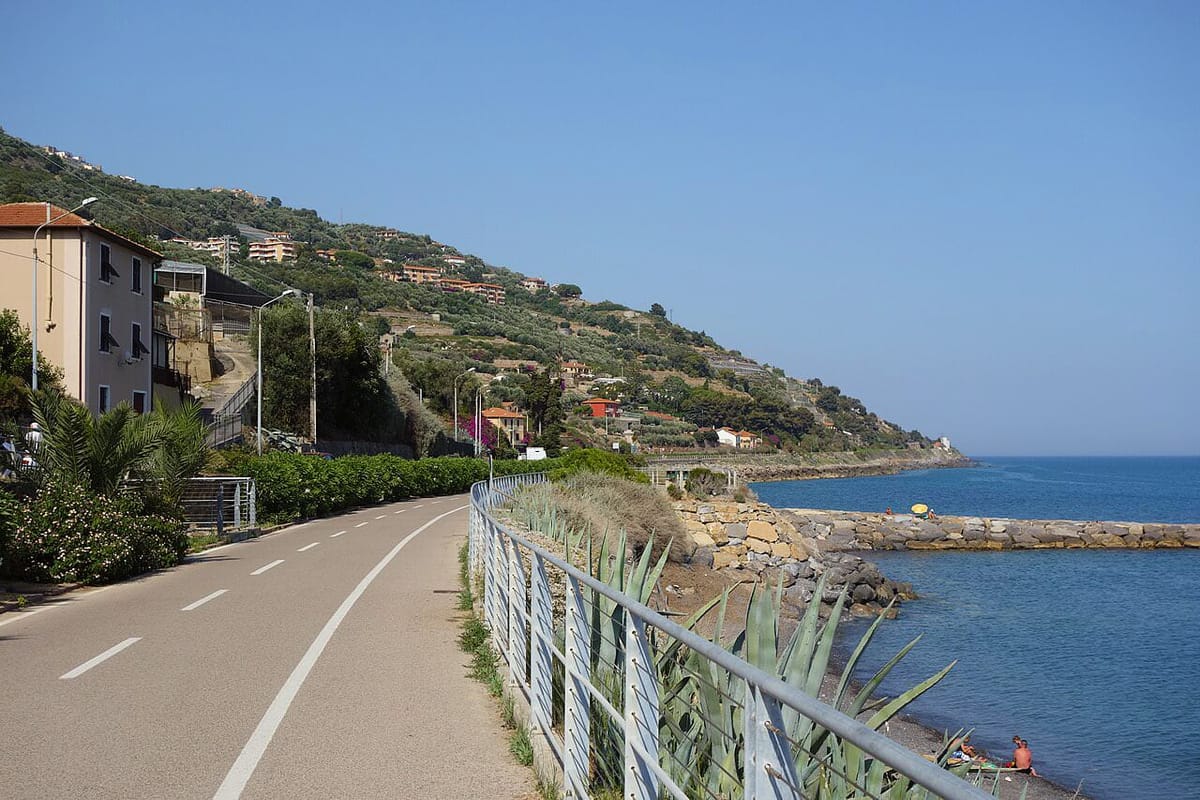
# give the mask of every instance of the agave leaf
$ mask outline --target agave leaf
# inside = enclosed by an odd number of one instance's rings
[[[850,679],[862,654],[873,637],[884,618],[882,611],[863,634],[847,662],[841,674],[833,702],[835,707],[840,707],[845,691],[849,684]],[[894,601],[887,606],[888,610],[894,605]]]
[[[778,613],[771,594],[757,584],[753,589],[747,610],[746,631],[746,661],[764,671],[774,673],[777,668],[777,631]]]
[[[805,691],[811,696],[815,697],[819,696],[821,685],[826,672],[838,624],[846,598],[846,593],[844,589],[840,594],[825,625],[822,630],[809,670]]]
[[[900,710],[943,679],[956,664],[957,659],[929,678],[895,698],[872,716],[866,724],[872,729],[876,729],[893,716]]]
[[[855,717],[862,712],[867,702],[888,674],[919,641],[922,636],[918,635],[906,645],[882,667],[876,673],[860,690],[845,713],[849,716]],[[867,634],[873,633],[874,626],[868,630]]]

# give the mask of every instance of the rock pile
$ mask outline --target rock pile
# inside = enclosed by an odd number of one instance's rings
[[[850,552],[839,552],[853,548],[831,547],[814,531],[803,531],[766,504],[686,500],[673,503],[696,547],[691,560],[692,564],[738,573],[772,582],[782,575],[785,601],[798,606],[806,606],[816,591],[818,581],[823,575],[826,581],[822,603],[833,604],[843,589],[848,593],[850,613],[874,617],[893,600],[914,597],[911,585],[888,580],[873,564]]]

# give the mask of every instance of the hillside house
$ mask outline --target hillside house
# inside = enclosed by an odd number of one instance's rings
[[[717,429],[718,444],[731,447],[738,449],[749,449],[762,445],[762,438],[748,431],[736,431],[727,427]]]
[[[437,283],[441,280],[443,273],[442,269],[416,264],[406,263],[401,266],[399,273],[399,280],[419,284],[424,284]]]
[[[524,414],[500,407],[492,407],[482,411],[483,416],[497,431],[505,436],[510,444],[514,445],[523,441],[527,433],[527,422]]]
[[[608,417],[613,418],[618,416],[621,405],[619,401],[602,398],[594,397],[585,400],[583,404],[589,406],[592,418],[601,418]]]
[[[249,259],[259,261],[273,261],[278,262],[293,261],[298,257],[299,243],[295,242],[285,233],[276,233],[261,241],[253,241],[249,243]]]
[[[487,303],[495,305],[504,305],[506,293],[504,288],[498,284],[486,283],[470,283],[463,287],[463,291],[483,297]]]
[[[536,293],[543,289],[548,289],[549,285],[545,280],[538,277],[526,277],[520,282],[523,288],[531,293]]]

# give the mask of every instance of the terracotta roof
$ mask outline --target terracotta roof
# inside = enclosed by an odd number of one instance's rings
[[[492,407],[482,411],[482,415],[486,418],[515,418],[524,419],[524,414],[497,407]]]
[[[98,234],[155,258],[161,258],[162,254],[142,244],[126,238],[74,213],[67,213],[67,209],[50,204],[50,219],[66,214],[52,223],[47,227],[56,228],[86,228]],[[46,203],[33,202],[0,204],[0,228],[24,228],[35,229],[46,222]]]
[[[584,401],[585,404],[600,403],[616,405],[620,405],[619,401],[596,397]]]

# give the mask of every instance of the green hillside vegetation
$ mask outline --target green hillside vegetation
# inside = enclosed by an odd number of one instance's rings
[[[231,274],[273,295],[290,286],[313,293],[326,321],[317,345],[337,351],[324,359],[322,417],[346,436],[413,440],[433,435],[412,410],[398,423],[384,405],[403,406],[378,378],[377,335],[393,330],[397,335],[390,357],[430,410],[451,418],[455,379],[474,369],[457,383],[460,421],[470,418],[477,388],[485,390],[485,406],[510,400],[532,415],[533,440],[541,443],[607,446],[620,431],[585,417],[587,395],[560,380],[556,367],[562,361],[583,361],[594,375],[623,379],[592,390],[622,402],[622,413],[639,421],[638,442],[654,448],[714,447],[716,426],[750,431],[764,438],[764,447],[807,452],[931,445],[927,437],[876,417],[862,402],[816,380],[800,380],[720,346],[708,334],[672,324],[660,302],[644,313],[614,302],[587,302],[579,285],[566,284],[532,293],[522,287],[523,273],[493,264],[422,235],[362,224],[337,224],[321,219],[314,210],[287,208],[279,198],[263,198],[241,191],[157,187],[82,168],[0,131],[0,202],[49,201],[70,209],[89,193],[102,198],[87,210],[104,226],[150,243],[169,258],[216,265],[212,258],[165,239],[239,236],[239,225],[287,233],[302,243],[295,263],[246,262],[246,239]],[[449,277],[498,284],[506,290],[506,304],[492,306],[476,295],[387,280],[383,275],[405,263],[436,265]],[[307,409],[300,352],[268,352],[267,381],[295,381],[297,391],[286,393]],[[305,410],[277,402],[267,408],[271,423],[304,432]],[[298,331],[298,311],[280,307],[267,313],[268,325]],[[466,263],[455,268],[443,259],[458,255]],[[336,251],[332,262],[319,257],[317,251]],[[267,344],[289,338],[268,333]]]

